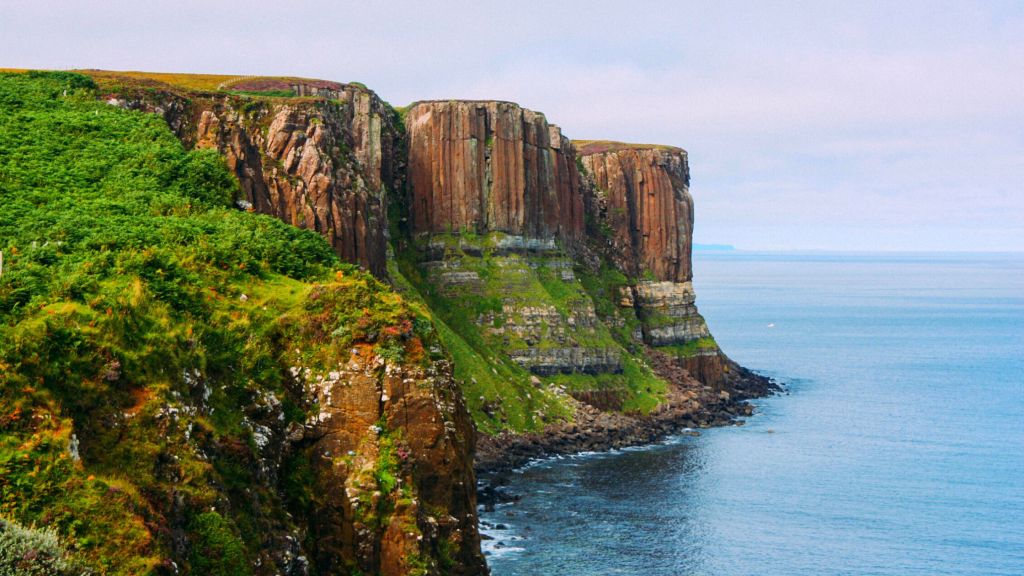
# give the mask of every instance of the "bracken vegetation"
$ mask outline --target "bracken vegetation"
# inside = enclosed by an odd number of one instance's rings
[[[181,570],[210,575],[249,574],[271,528],[294,525],[288,509],[299,513],[312,505],[301,453],[286,468],[278,487],[260,476],[261,426],[306,421],[305,396],[288,377],[289,366],[325,371],[357,341],[400,361],[419,320],[403,299],[366,274],[340,262],[322,237],[267,217],[231,209],[238,186],[214,151],[185,151],[160,117],[120,109],[98,101],[92,79],[71,73],[0,74],[0,360],[0,519],[44,527],[64,543],[71,558],[97,574],[140,574]]]

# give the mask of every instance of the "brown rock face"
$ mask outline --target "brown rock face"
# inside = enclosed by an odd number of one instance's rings
[[[109,101],[130,108],[160,113],[187,146],[218,149],[239,180],[243,194],[239,205],[277,217],[296,226],[320,231],[344,260],[359,264],[380,277],[386,274],[387,224],[387,196],[389,188],[398,188],[404,175],[401,164],[401,135],[395,115],[374,93],[353,85],[309,82],[288,86],[292,91],[312,98],[292,99],[256,99],[216,93],[134,92],[118,94]]]
[[[525,237],[577,241],[584,232],[583,199],[571,141],[562,136],[559,128],[548,123],[543,115],[507,102],[483,101],[432,101],[416,103],[409,109],[406,121],[409,143],[410,213],[413,233],[438,233],[468,230],[475,232],[496,231]]]
[[[692,279],[691,256],[693,215],[693,202],[688,190],[689,174],[686,152],[678,148],[656,146],[640,147],[607,143],[581,143],[579,154],[597,189],[587,208],[602,223],[602,232],[611,239],[616,264],[631,277],[686,283]]]
[[[636,283],[624,291],[620,305],[635,308],[642,325],[642,338],[646,343],[657,346],[685,343],[710,336],[704,321],[697,311],[693,289],[691,257],[693,220],[693,202],[688,190],[689,175],[686,152],[675,147],[634,145],[610,142],[580,142],[579,153],[591,184],[587,207],[595,226],[590,231],[603,246],[603,253]]]
[[[317,566],[325,573],[347,572],[354,567],[365,573],[398,576],[415,573],[417,563],[428,574],[484,574],[484,561],[480,553],[475,509],[476,495],[472,465],[473,427],[447,363],[441,362],[429,368],[387,364],[364,347],[354,350],[350,361],[312,384],[320,409],[313,425],[311,452],[316,456],[319,488],[324,497],[313,519]],[[390,493],[384,493],[383,470],[395,480]],[[439,557],[450,564],[442,566]]]
[[[693,202],[688,189],[689,172],[686,152],[680,148],[599,141],[578,143],[579,154],[594,188],[586,203],[597,229],[592,231],[605,243],[604,253],[636,283],[624,289],[619,306],[634,308],[642,326],[638,337],[651,346],[691,345],[680,350],[679,362],[703,384],[719,388],[726,382],[730,366],[739,368],[719,350],[695,304],[696,297],[692,285],[692,237],[694,213]]]

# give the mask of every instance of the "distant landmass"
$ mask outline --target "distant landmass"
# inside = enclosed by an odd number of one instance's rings
[[[693,251],[733,251],[737,249],[733,245],[725,244],[693,244]]]

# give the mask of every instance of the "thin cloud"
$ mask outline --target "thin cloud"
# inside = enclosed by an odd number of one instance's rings
[[[193,0],[146,2],[73,2],[12,0],[0,22],[0,65],[45,68],[95,68],[297,75],[364,82],[395,105],[428,98],[501,98],[542,111],[569,136],[677,144],[689,150],[698,218],[697,239],[754,248],[813,248],[1024,249],[1024,117],[1019,108],[1024,99],[1024,7],[1018,2],[787,2],[767,5],[745,2],[540,2],[492,3],[470,2],[217,2]]]

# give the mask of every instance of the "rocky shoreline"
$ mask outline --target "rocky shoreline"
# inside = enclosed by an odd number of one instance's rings
[[[742,418],[753,414],[753,406],[746,400],[773,395],[784,390],[782,386],[773,380],[729,362],[731,376],[726,384],[719,388],[705,386],[676,365],[676,360],[660,355],[652,355],[652,366],[669,381],[670,386],[667,401],[649,414],[632,414],[600,410],[582,402],[575,401],[576,417],[575,422],[552,424],[540,432],[519,434],[480,435],[477,440],[474,467],[478,476],[485,479],[478,494],[480,503],[486,505],[495,498],[495,486],[501,485],[501,475],[539,458],[593,451],[603,451],[652,443],[685,430],[743,424]]]

